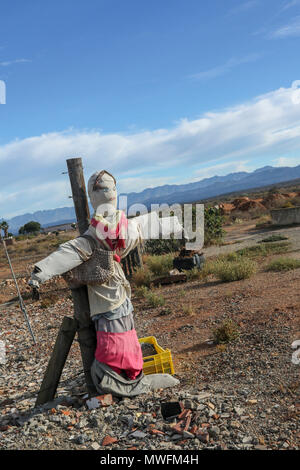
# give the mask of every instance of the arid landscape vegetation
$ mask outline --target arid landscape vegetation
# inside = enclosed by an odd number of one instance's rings
[[[53,251],[63,242],[78,235],[77,231],[32,236],[20,235],[8,248],[38,344],[34,346],[17,302],[16,291],[3,250],[0,259],[0,340],[6,341],[7,363],[0,366],[2,373],[0,385],[0,447],[5,448],[95,448],[119,448],[187,449],[202,448],[240,449],[300,449],[299,421],[300,415],[300,368],[291,362],[293,341],[300,339],[300,225],[277,227],[272,225],[270,210],[274,208],[287,208],[300,206],[300,187],[278,188],[255,194],[237,195],[207,202],[207,210],[211,207],[220,216],[222,232],[207,238],[203,251],[205,263],[202,269],[185,270],[186,281],[161,286],[156,279],[168,276],[180,248],[176,243],[163,246],[160,242],[145,247],[143,258],[144,265],[133,274],[131,281],[136,327],[139,337],[155,336],[160,346],[171,349],[176,375],[181,385],[170,391],[158,391],[146,397],[141,396],[131,400],[116,400],[111,404],[89,412],[84,403],[84,381],[78,344],[73,344],[57,394],[68,398],[33,413],[32,408],[63,317],[72,314],[72,302],[69,289],[61,277],[42,284],[40,300],[33,301],[27,282],[34,263]],[[160,413],[160,404],[167,401],[182,401],[186,410],[184,431],[163,422]]]

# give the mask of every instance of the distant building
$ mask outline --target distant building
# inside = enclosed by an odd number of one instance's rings
[[[62,231],[66,231],[75,230],[77,226],[75,223],[64,223],[66,224],[62,224],[46,227],[44,227],[40,230],[44,233],[50,233]]]

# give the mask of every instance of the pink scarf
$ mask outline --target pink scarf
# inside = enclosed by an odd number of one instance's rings
[[[126,247],[125,240],[128,225],[128,221],[123,211],[117,210],[115,219],[113,223],[108,221],[101,215],[95,214],[91,220],[91,224],[96,230],[96,235],[98,240],[103,244],[105,248],[114,251],[118,249],[123,249]],[[120,257],[115,254],[114,259],[120,263]],[[101,233],[100,237],[97,236],[97,233]]]

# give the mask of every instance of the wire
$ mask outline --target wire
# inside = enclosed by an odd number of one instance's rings
[[[16,286],[17,292],[19,298],[19,302],[22,313],[23,311],[24,317],[31,335],[35,345],[36,344],[37,344],[34,334],[31,327],[27,311],[22,297],[19,288],[16,277],[15,276],[11,262],[7,249],[6,245],[5,240],[2,240],[7,259],[9,264],[12,275]]]

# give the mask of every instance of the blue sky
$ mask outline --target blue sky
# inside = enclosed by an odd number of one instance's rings
[[[265,165],[281,165],[294,166],[300,163],[300,71],[299,55],[300,39],[300,0],[159,0],[53,0],[47,3],[36,0],[2,0],[0,7],[1,24],[0,37],[0,80],[6,84],[6,104],[0,104],[0,217],[8,218],[22,213],[70,205],[68,176],[60,174],[66,169],[66,157],[83,156],[86,180],[94,170],[105,168],[117,177],[119,190],[128,192],[169,183],[182,183],[241,170],[250,171]]]

